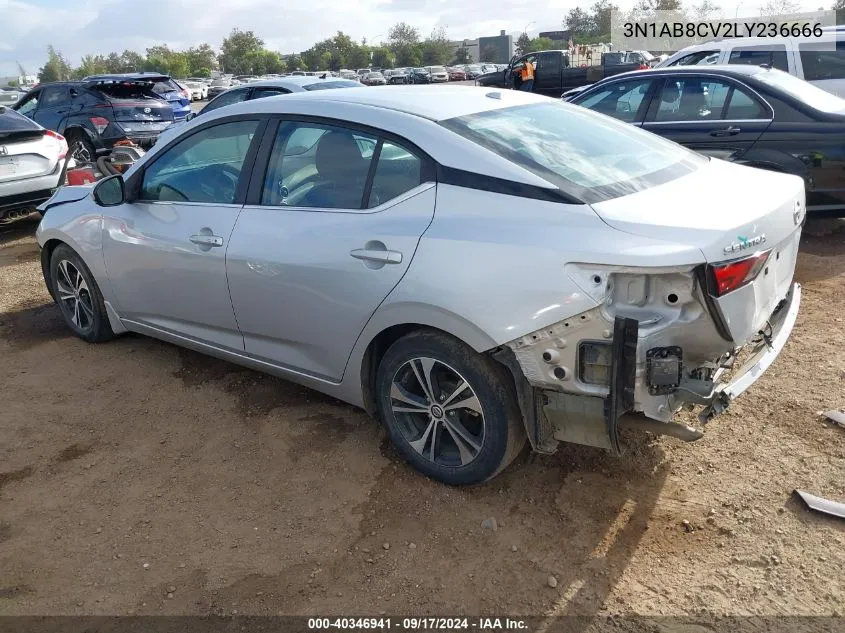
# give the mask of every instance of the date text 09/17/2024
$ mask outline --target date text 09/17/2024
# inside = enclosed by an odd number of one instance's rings
[[[443,617],[407,617],[395,618],[383,617],[315,618],[309,618],[307,624],[308,630],[325,630],[336,629],[359,630],[440,630],[525,630],[529,627],[525,620],[517,618],[482,617],[476,618],[457,617],[453,618]]]

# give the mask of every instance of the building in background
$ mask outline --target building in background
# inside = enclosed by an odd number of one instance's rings
[[[499,63],[508,63],[514,55],[514,44],[513,37],[502,30],[498,36],[482,37],[478,39],[478,61],[482,62]]]
[[[546,38],[551,40],[562,49],[568,48],[568,44],[573,35],[571,30],[560,30],[554,31],[540,32],[538,36],[542,38]]]
[[[463,39],[465,40],[452,41],[449,43],[453,46],[452,55],[452,59],[454,59],[458,50],[464,47],[466,48],[470,59],[470,63],[476,63],[480,61],[479,54],[479,39]]]

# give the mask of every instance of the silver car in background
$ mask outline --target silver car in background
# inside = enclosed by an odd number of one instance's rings
[[[46,284],[70,330],[85,340],[98,343],[126,331],[139,332],[302,383],[369,411],[385,424],[400,454],[423,473],[451,485],[486,481],[509,464],[528,440],[536,451],[550,453],[562,441],[620,450],[618,428],[624,425],[693,441],[702,431],[673,420],[680,408],[700,406],[703,421],[720,414],[766,370],[784,347],[796,321],[801,292],[792,281],[804,213],[803,179],[717,161],[590,110],[523,92],[457,87],[395,87],[319,91],[241,102],[197,118],[160,142],[127,172],[89,187],[65,187],[47,203],[37,233]],[[743,367],[733,367],[742,350],[750,358]]]

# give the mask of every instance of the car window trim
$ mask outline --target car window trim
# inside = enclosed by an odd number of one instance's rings
[[[376,145],[371,156],[371,161],[369,166],[368,173],[362,197],[361,205],[359,210],[363,210],[368,208],[373,182],[378,165],[383,144],[383,137],[377,137]]]
[[[421,184],[437,181],[437,164],[433,158],[411,141],[386,130],[350,121],[328,117],[296,114],[270,114],[273,120],[266,128],[259,153],[253,167],[252,174],[245,204],[257,206],[262,206],[263,188],[276,135],[280,126],[285,123],[309,123],[343,128],[375,137],[378,143],[388,141],[401,146],[421,160]],[[355,212],[373,211],[363,208],[356,210],[345,210]],[[268,208],[296,208],[268,206]]]
[[[769,117],[761,119],[728,119],[724,118],[705,120],[689,120],[657,121],[648,118],[649,110],[645,114],[645,118],[641,121],[645,125],[656,125],[702,123],[717,121],[750,122],[770,122],[774,120],[774,109],[768,101],[750,86],[735,79],[721,74],[715,74],[703,72],[685,72],[676,74],[664,73],[660,85],[661,90],[666,81],[674,77],[676,81],[686,77],[697,77],[722,81],[728,85],[732,90],[736,87],[745,88],[759,104],[768,110]]]
[[[126,191],[131,193],[129,202],[157,202],[155,201],[144,201],[139,198],[145,173],[153,165],[174,146],[190,137],[211,127],[228,123],[246,121],[254,121],[258,122],[252,141],[245,155],[234,197],[233,203],[196,203],[200,204],[221,204],[242,206],[245,202],[247,192],[252,179],[253,169],[260,142],[255,139],[261,139],[272,115],[271,114],[232,115],[213,119],[202,123],[188,133],[178,135],[172,139],[146,163],[126,181]]]

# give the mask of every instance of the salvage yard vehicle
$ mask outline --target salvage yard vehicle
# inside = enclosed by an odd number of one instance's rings
[[[128,138],[140,146],[150,147],[158,137],[173,121],[173,110],[165,100],[153,92],[151,82],[122,79],[94,79],[72,82],[55,82],[37,87],[25,95],[13,108],[42,126],[63,135],[68,140],[70,156],[79,162],[94,162],[99,155],[108,154],[117,142]]]
[[[721,38],[685,48],[657,64],[655,68],[664,68],[706,64],[767,66],[783,71],[807,81],[828,92],[845,98],[845,35],[839,26],[833,29],[823,28],[821,36],[803,37],[761,37]]]
[[[712,159],[587,109],[525,93],[461,87],[407,88],[331,90],[243,102],[196,119],[161,141],[122,176],[106,178],[93,187],[63,187],[46,205],[37,233],[45,282],[70,330],[88,342],[104,342],[125,331],[142,333],[301,383],[367,410],[384,423],[401,456],[426,475],[453,485],[486,481],[504,468],[528,440],[536,451],[553,452],[561,440],[621,451],[618,429],[624,425],[693,441],[702,431],[673,421],[682,406],[702,406],[701,420],[710,420],[755,382],[781,352],[795,324],[801,288],[792,282],[804,214],[802,179]],[[734,367],[740,350],[750,357],[741,368]]]
[[[476,78],[476,85],[506,88],[514,88],[514,74],[527,62],[532,63],[535,67],[533,92],[548,96],[558,97],[569,89],[597,82],[601,79],[634,70],[648,68],[643,63],[637,62],[620,63],[626,60],[617,53],[602,53],[600,65],[581,67],[572,67],[568,50],[549,50],[534,52],[513,58],[510,64],[503,70],[494,69]]]
[[[603,81],[568,99],[572,103],[615,117],[710,156],[761,168],[798,175],[805,181],[807,212],[810,216],[845,217],[845,175],[840,168],[845,155],[845,100],[784,72],[764,67],[743,66],[677,67],[629,73]]]
[[[360,87],[361,83],[353,80],[307,76],[293,76],[284,78],[255,82],[232,89],[214,99],[199,112],[190,114],[186,119],[189,120],[216,110],[221,107],[245,101],[292,93],[343,88],[353,88]]]
[[[141,81],[150,83],[152,92],[162,98],[171,106],[174,120],[182,120],[191,112],[190,103],[190,93],[181,87],[169,76],[151,72],[132,73],[105,75],[95,75],[84,78],[83,81]]]
[[[51,197],[57,188],[63,183],[68,159],[68,144],[60,134],[44,128],[30,119],[4,106],[0,106],[0,224],[30,213],[37,206]]]

